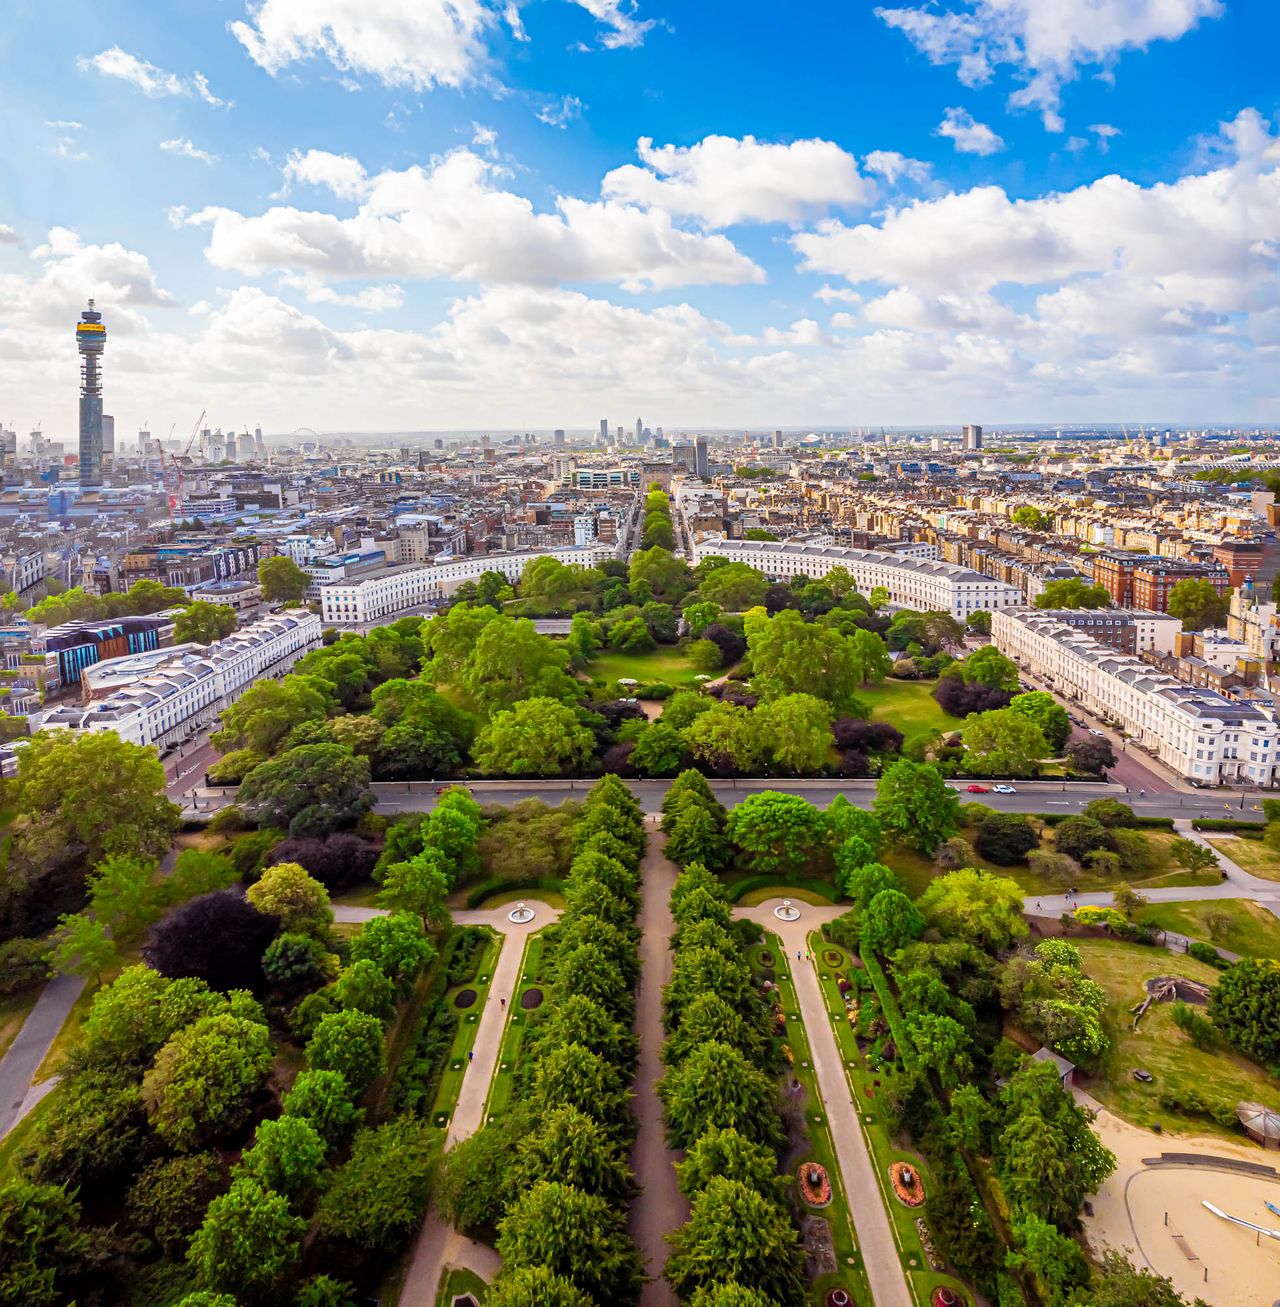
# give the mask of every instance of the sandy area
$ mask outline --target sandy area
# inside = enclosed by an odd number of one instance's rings
[[[1280,1299],[1280,1242],[1220,1219],[1201,1205],[1204,1199],[1233,1216],[1280,1232],[1280,1217],[1266,1209],[1265,1200],[1280,1206],[1280,1178],[1259,1178],[1196,1166],[1143,1166],[1143,1159],[1173,1152],[1242,1160],[1280,1168],[1280,1153],[1214,1139],[1162,1136],[1140,1129],[1103,1110],[1094,1123],[1100,1138],[1117,1155],[1118,1168],[1093,1199],[1094,1216],[1084,1221],[1091,1243],[1129,1250],[1133,1262],[1169,1277],[1187,1299],[1201,1298],[1215,1307],[1269,1307]]]

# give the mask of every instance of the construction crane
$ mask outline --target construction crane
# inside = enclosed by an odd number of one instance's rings
[[[188,461],[191,448],[200,433],[201,426],[207,414],[207,410],[201,412],[192,429],[191,435],[181,456],[182,463],[177,455],[170,453],[170,458],[175,472],[175,494],[170,495],[168,504],[170,525],[174,525],[175,519],[174,514],[175,504],[181,501],[183,493],[184,479],[184,469],[183,464]]]

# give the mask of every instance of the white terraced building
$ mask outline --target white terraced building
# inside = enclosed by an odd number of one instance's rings
[[[818,580],[837,566],[845,568],[854,579],[858,591],[867,596],[876,586],[885,588],[893,605],[924,611],[943,611],[964,622],[976,611],[993,611],[1025,602],[1019,589],[962,566],[915,556],[916,550],[901,553],[790,542],[744,541],[713,537],[700,540],[694,545],[695,564],[712,555],[747,564],[774,580],[787,580],[798,574]]]
[[[318,615],[302,610],[288,610],[262,619],[205,648],[185,644],[168,651],[173,657],[157,663],[156,654],[132,655],[95,664],[93,670],[99,685],[115,664],[139,663],[139,674],[131,684],[85,706],[62,706],[44,715],[42,727],[90,731],[113,731],[132,743],[161,746],[187,738],[212,721],[256,681],[285,675],[302,656],[321,645],[322,624]]]
[[[1097,717],[1114,722],[1184,779],[1203,785],[1243,783],[1265,786],[1276,784],[1280,767],[1280,725],[1256,704],[1235,701],[1211,690],[1186,685],[1133,656],[1121,653],[1045,613],[1026,607],[993,613],[992,641],[1001,652],[1044,680],[1058,694],[1081,705]]]
[[[439,601],[466,581],[476,581],[486,572],[499,572],[515,585],[528,564],[538,558],[551,556],[563,563],[591,567],[618,556],[614,544],[595,544],[587,546],[535,551],[471,555],[460,558],[442,557],[438,562],[387,567],[347,580],[333,581],[319,586],[323,620],[330,625],[360,625],[384,619],[393,621],[397,613]]]

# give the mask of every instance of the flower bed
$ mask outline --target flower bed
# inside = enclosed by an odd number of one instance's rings
[[[801,1195],[807,1205],[818,1208],[829,1206],[832,1200],[832,1187],[826,1169],[816,1162],[805,1162],[798,1168],[797,1177]]]
[[[896,1197],[906,1206],[913,1208],[923,1206],[926,1197],[922,1181],[917,1168],[905,1162],[898,1161],[890,1164],[889,1173]]]

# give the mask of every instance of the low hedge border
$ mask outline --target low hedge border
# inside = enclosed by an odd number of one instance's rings
[[[760,874],[747,877],[726,888],[726,894],[730,903],[737,903],[747,894],[759,889],[777,888],[780,894],[784,894],[789,889],[803,890],[817,895],[834,904],[840,898],[830,882],[816,878],[781,878],[776,875]]]
[[[1235,819],[1205,818],[1195,818],[1191,824],[1194,830],[1204,832],[1226,832],[1256,840],[1263,840],[1265,833],[1265,825],[1258,822]]]
[[[1169,817],[1135,815],[1132,819],[1126,822],[1123,828],[1132,829],[1149,829],[1171,831],[1175,829],[1174,819]],[[1047,826],[1053,828],[1072,817],[1083,815],[1079,813],[1039,813],[1030,814]]]
[[[558,877],[541,877],[523,880],[516,880],[494,877],[481,882],[468,891],[465,902],[466,909],[477,909],[487,899],[494,894],[514,891],[531,893],[538,890],[556,893],[563,893],[563,883]]]

